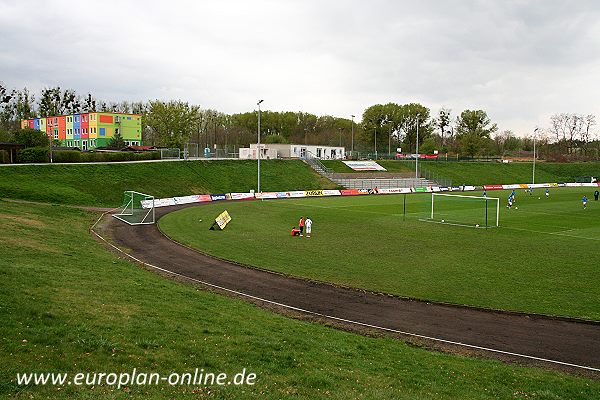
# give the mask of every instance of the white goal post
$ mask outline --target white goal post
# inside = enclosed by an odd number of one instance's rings
[[[446,223],[444,216],[451,218],[448,222],[451,223],[455,222],[460,225],[464,224],[469,226],[474,225],[479,226],[479,220],[486,226],[499,226],[500,199],[495,197],[475,196],[462,195],[446,193],[433,192],[431,198],[431,221],[437,218]],[[443,205],[447,207],[440,207],[439,203],[442,199],[453,200],[453,206]],[[490,202],[493,207],[488,207]],[[444,209],[441,212],[439,208]],[[479,207],[477,203],[481,204]]]
[[[124,191],[123,202],[122,207],[119,207],[119,212],[112,216],[130,225],[153,224],[155,221],[155,214],[154,197],[150,195],[134,191]]]

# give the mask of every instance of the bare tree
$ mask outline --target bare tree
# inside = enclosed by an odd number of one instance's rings
[[[554,114],[550,119],[551,124],[548,133],[553,136],[558,144],[566,147],[568,153],[572,153],[573,151],[575,140],[581,137],[585,128],[585,120],[583,116],[573,113],[561,113],[559,114]]]
[[[451,120],[450,113],[451,115],[451,110],[447,108],[441,108],[438,115],[438,118],[436,118],[435,123],[439,129],[442,142],[443,146],[445,143],[445,133],[450,132],[450,126]]]
[[[583,119],[583,128],[581,132],[581,142],[582,140],[584,154],[587,156],[588,150],[588,145],[592,140],[593,129],[596,124],[595,116],[592,114],[587,114]]]

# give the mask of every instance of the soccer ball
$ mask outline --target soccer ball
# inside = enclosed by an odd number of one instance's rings
[[[476,224],[476,227],[479,227],[479,224]]]
[[[538,199],[541,199],[541,197],[538,197]]]
[[[515,209],[518,209],[518,206],[516,206]]]
[[[440,221],[443,223],[446,221],[443,219]]]

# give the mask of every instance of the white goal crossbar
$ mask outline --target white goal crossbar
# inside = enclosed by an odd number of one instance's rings
[[[481,200],[486,202],[486,223],[487,221],[487,214],[488,210],[487,206],[487,202],[496,202],[495,222],[495,226],[498,227],[499,225],[499,221],[500,199],[493,197],[477,196],[473,196],[453,194],[443,193],[439,193],[433,192],[431,199],[431,219],[435,218],[434,217],[434,205],[435,201],[434,200],[436,196],[445,197],[466,198],[468,199]]]
[[[155,214],[154,197],[150,195],[134,191],[125,191],[124,196],[123,205],[119,208],[119,212],[118,212],[112,216],[128,224],[132,225],[153,224],[155,221]]]

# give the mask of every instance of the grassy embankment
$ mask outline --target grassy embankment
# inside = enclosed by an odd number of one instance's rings
[[[257,187],[257,161],[233,160],[231,161],[194,161],[131,163],[120,163],[97,165],[58,165],[6,166],[0,167],[0,197],[65,204],[111,207],[121,205],[124,190],[134,190],[153,195],[157,198],[195,194],[238,192],[247,192]],[[309,166],[298,160],[262,160],[261,165],[261,190],[267,191],[303,190],[321,188],[335,188],[336,185],[315,173]]]
[[[499,163],[427,161],[422,161],[419,168],[441,177],[451,180],[454,185],[460,185],[464,184],[471,185],[528,183],[532,182],[532,163],[516,162],[505,164]],[[538,162],[536,166],[536,182],[573,182],[577,177],[588,176],[600,176],[600,162],[556,163]],[[415,165],[414,161],[387,161],[383,160],[377,162],[390,172],[407,172],[414,171]],[[355,172],[340,161],[331,160],[322,162],[336,172],[350,173]]]

